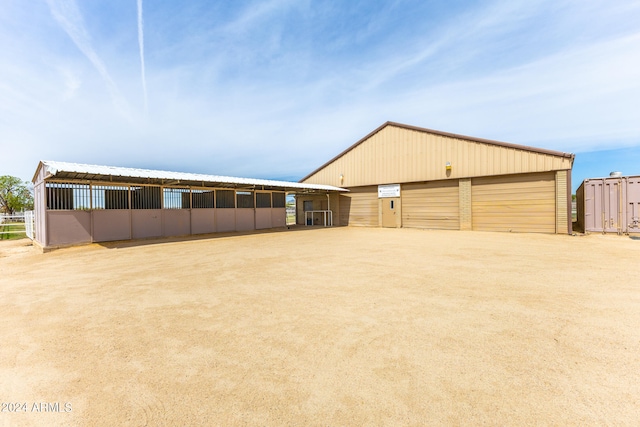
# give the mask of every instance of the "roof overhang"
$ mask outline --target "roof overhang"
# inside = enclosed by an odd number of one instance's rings
[[[136,184],[202,187],[238,189],[250,189],[273,190],[301,193],[349,192],[348,190],[328,185],[312,184],[273,180],[234,177],[178,172],[84,164],[50,161],[41,161],[37,168],[32,181],[36,182],[40,170],[44,168],[45,180],[60,179],[81,182],[106,182]]]

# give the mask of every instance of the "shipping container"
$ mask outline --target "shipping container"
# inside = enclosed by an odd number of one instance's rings
[[[640,176],[622,176],[618,173],[613,173],[607,178],[585,179],[576,192],[577,206],[577,224],[579,229],[585,232],[615,233],[619,234],[640,233]]]

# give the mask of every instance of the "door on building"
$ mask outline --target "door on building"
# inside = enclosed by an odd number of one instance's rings
[[[395,228],[399,226],[399,218],[400,212],[399,208],[400,198],[382,198],[382,226],[389,228]]]

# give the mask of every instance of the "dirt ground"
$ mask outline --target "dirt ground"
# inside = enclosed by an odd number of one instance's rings
[[[480,425],[638,425],[640,421],[640,240],[622,236],[578,236],[381,229],[338,228],[296,230],[214,238],[87,246],[40,253],[26,240],[0,242],[0,370],[1,426],[123,426],[250,425],[273,426]]]

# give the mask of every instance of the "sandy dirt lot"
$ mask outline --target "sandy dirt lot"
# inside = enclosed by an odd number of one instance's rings
[[[0,426],[103,426],[264,425],[268,426],[479,425],[634,425],[640,424],[640,240],[617,236],[577,236],[380,229],[337,228],[288,231],[183,241],[155,241],[142,244],[93,245],[40,253],[25,240],[0,242],[0,399]]]

